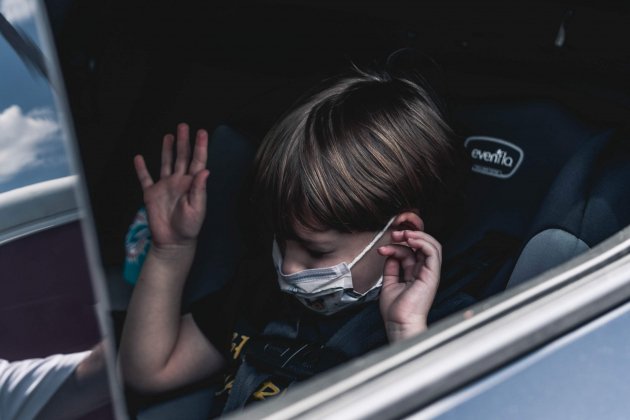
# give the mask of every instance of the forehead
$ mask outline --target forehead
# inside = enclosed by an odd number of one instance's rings
[[[342,232],[331,228],[317,229],[312,228],[297,224],[293,224],[293,232],[285,239],[294,240],[306,246],[334,246],[332,245],[345,246],[362,245],[370,241],[376,233],[371,231],[359,232]]]
[[[306,226],[299,223],[295,222],[291,224],[291,230],[285,234],[285,239],[293,240],[304,243],[317,242],[315,243],[331,242],[337,240],[342,233],[332,228],[324,227],[317,227],[317,228]]]

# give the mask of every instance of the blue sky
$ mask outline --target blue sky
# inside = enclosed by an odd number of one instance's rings
[[[0,193],[16,188],[38,182],[69,175],[70,170],[62,138],[62,132],[58,119],[54,98],[47,81],[26,66],[4,38],[0,36],[0,120]],[[29,36],[35,44],[40,44],[32,11],[28,6],[29,0],[0,0],[0,12],[21,32]]]

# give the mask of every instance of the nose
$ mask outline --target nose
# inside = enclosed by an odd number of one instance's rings
[[[305,270],[306,268],[304,265],[290,258],[285,258],[283,261],[281,269],[283,274],[289,275]]]

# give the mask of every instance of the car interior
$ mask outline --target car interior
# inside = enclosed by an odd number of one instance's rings
[[[441,238],[445,259],[437,302],[462,292],[479,301],[502,292],[586,251],[630,224],[630,197],[624,192],[630,178],[630,96],[629,73],[630,6],[602,3],[548,1],[527,3],[383,2],[240,1],[218,4],[211,2],[90,2],[46,0],[68,95],[115,318],[124,312],[132,287],[121,276],[125,259],[124,237],[143,202],[132,164],[133,155],[143,153],[151,169],[158,169],[161,138],[181,121],[213,133],[210,150],[210,169],[227,175],[225,179],[210,178],[209,194],[226,204],[210,210],[200,243],[200,253],[212,257],[196,259],[184,297],[187,304],[221,287],[233,274],[240,256],[248,251],[242,241],[248,215],[255,214],[246,201],[250,165],[259,142],[273,123],[302,93],[321,80],[354,66],[420,72],[444,99],[452,125],[467,154],[469,169],[461,199]],[[193,393],[188,389],[150,400],[128,394],[131,410],[144,412],[147,419],[168,415],[167,402],[158,411],[146,405]]]

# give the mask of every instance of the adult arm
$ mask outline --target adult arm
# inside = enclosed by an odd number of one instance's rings
[[[62,383],[38,414],[36,420],[64,420],[80,418],[111,402],[104,352],[103,343],[99,343],[78,365],[71,375]]]
[[[89,351],[78,353],[53,355],[45,358],[24,360],[12,362],[0,359],[0,418],[4,419],[27,418],[34,418],[48,402],[52,400],[56,394],[73,374],[82,361],[88,357]]]

